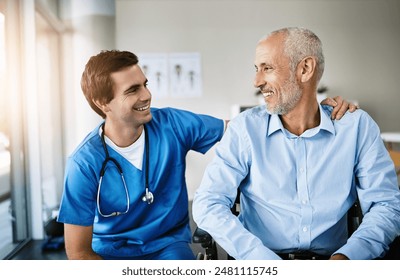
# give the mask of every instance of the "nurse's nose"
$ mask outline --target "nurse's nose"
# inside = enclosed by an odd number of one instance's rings
[[[142,96],[141,94],[141,99],[144,100],[146,100],[151,99],[152,95],[148,87],[145,87],[145,91],[144,89]]]

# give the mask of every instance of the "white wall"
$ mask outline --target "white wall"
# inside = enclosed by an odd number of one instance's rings
[[[130,50],[136,53],[151,52],[200,52],[202,56],[203,80],[203,96],[199,98],[153,100],[153,105],[158,107],[171,106],[214,115],[218,117],[229,118],[231,105],[237,103],[248,105],[257,103],[254,96],[253,79],[254,72],[253,59],[255,45],[263,35],[277,28],[288,26],[302,26],[313,30],[322,40],[325,48],[326,70],[322,83],[328,87],[330,96],[340,95],[349,100],[357,100],[360,104],[377,122],[383,131],[400,131],[400,102],[398,81],[400,77],[398,69],[400,62],[400,0],[302,0],[298,1],[238,0],[116,0],[116,48]],[[205,166],[211,155],[204,157],[191,153],[188,159],[188,181],[191,195],[199,183]]]
[[[94,112],[90,107],[83,94],[80,85],[80,79],[85,66],[90,57],[105,49],[111,49],[115,48],[115,0],[62,0],[60,3],[61,16],[68,29],[63,35],[64,48],[63,52],[64,72],[64,79],[69,82],[64,84],[65,100],[64,104],[65,134],[65,154],[68,156],[91,130],[101,121],[101,117]]]

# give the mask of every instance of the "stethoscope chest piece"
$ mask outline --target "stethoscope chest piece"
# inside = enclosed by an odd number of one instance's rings
[[[148,188],[146,188],[146,192],[144,196],[142,197],[142,201],[145,202],[149,203],[147,204],[152,204],[154,200],[154,196],[153,193],[148,190]]]

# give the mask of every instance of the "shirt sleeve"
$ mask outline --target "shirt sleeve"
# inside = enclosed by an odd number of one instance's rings
[[[74,158],[69,158],[66,168],[64,187],[64,191],[59,210],[58,222],[85,226],[93,225],[96,205],[97,183],[95,180],[96,176],[75,161]]]
[[[224,120],[207,115],[193,113],[188,111],[175,109],[170,109],[170,114],[171,122],[175,131],[183,145],[189,150],[193,150],[205,154],[216,142],[220,141],[224,132]]]
[[[231,213],[230,209],[235,201],[237,189],[241,182],[248,174],[251,161],[250,145],[246,140],[246,136],[237,121],[231,121],[227,130],[223,138],[216,149],[216,154],[213,160],[207,168],[200,186],[196,192],[193,204],[193,217],[198,226],[212,235],[216,242],[224,248],[227,253],[237,259],[247,260],[256,259],[281,259],[274,252],[264,246],[261,240],[244,228],[239,219]]]
[[[389,247],[387,246],[400,234],[400,193],[395,172],[394,166],[380,136],[380,132],[376,123],[366,113],[362,118],[359,125],[358,147],[355,170],[356,183],[358,196],[363,214],[362,222],[359,227],[348,240],[348,242],[335,253],[341,253],[352,259],[373,259],[383,257]]]

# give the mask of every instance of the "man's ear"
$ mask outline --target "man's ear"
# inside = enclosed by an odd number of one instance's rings
[[[302,83],[309,81],[313,76],[316,71],[316,60],[315,58],[310,56],[305,58],[299,63],[298,68],[298,74],[299,72],[301,82],[304,82]]]
[[[92,101],[101,111],[105,113],[109,111],[109,108],[107,104],[104,104],[102,103],[98,100],[96,100],[92,99]]]

